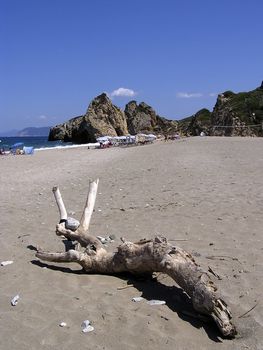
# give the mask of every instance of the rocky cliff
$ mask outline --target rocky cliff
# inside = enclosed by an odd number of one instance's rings
[[[199,135],[203,131],[206,135],[227,136],[263,136],[263,82],[260,87],[252,91],[248,92],[235,93],[231,91],[227,91],[219,95],[216,103],[212,112],[206,109],[202,109],[195,114],[179,121],[171,120],[161,117],[154,111],[152,107],[143,102],[138,105],[136,101],[132,101],[127,104],[124,111],[114,105],[105,93],[98,96],[91,102],[85,115],[74,118],[64,123],[51,128],[49,136],[49,140],[56,140],[71,141],[75,143],[82,143],[95,142],[96,138],[104,135],[117,136],[130,134],[132,135],[140,133],[169,134],[173,134],[180,131],[182,135],[193,136]]]
[[[75,143],[82,143],[95,142],[97,137],[106,135],[113,136],[118,136],[130,134],[133,135],[139,133],[158,133],[163,134],[177,131],[178,122],[174,121],[168,120],[157,115],[155,111],[150,106],[143,102],[138,105],[136,101],[132,101],[127,104],[124,113],[121,109],[114,105],[105,93],[103,93],[95,98],[90,104],[85,115],[74,118],[64,123],[51,128],[49,136],[50,141],[56,140],[71,141]]]
[[[263,116],[263,88],[261,87],[249,92],[243,92],[235,94],[231,91],[227,91],[219,95],[211,116],[211,125],[212,123],[211,133],[217,136],[221,135],[228,136],[263,136],[262,130]]]
[[[90,104],[85,115],[73,118],[67,122],[51,128],[49,136],[49,140],[56,140],[71,141],[75,143],[82,143],[95,142],[97,137],[105,135],[114,136],[126,135],[128,132],[126,118],[124,113],[121,109],[114,105],[105,93],[103,93],[95,98]]]
[[[178,129],[178,122],[174,121],[163,118],[156,114],[152,107],[143,102],[138,105],[136,101],[130,101],[126,106],[124,111],[127,121],[128,129],[130,134],[134,135],[140,133],[148,133],[163,134],[171,132],[176,132]]]
[[[217,101],[212,112],[205,109],[203,109],[191,117],[183,119],[179,122],[179,127],[185,134],[194,136],[199,135],[202,130],[208,135],[221,136],[263,136],[263,131],[262,127],[263,119],[263,82],[260,87],[252,91],[246,92],[235,93],[231,91],[227,91],[219,95],[218,96]]]

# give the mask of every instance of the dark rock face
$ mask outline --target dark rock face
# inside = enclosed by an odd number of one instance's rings
[[[71,141],[77,143],[82,143],[95,142],[97,137],[105,135],[114,136],[126,135],[128,132],[126,119],[124,113],[117,107],[113,105],[111,101],[105,93],[103,93],[95,98],[90,104],[85,115],[74,118],[63,124],[58,125],[51,129],[49,136],[49,140],[56,140]]]
[[[70,119],[68,122],[61,124],[55,126],[50,129],[48,140],[50,141],[61,140],[67,142],[73,141],[72,140],[72,131],[76,128],[77,128],[83,118],[82,116],[81,116]]]
[[[201,132],[203,132],[207,135],[211,134],[210,133],[211,123],[211,112],[206,109],[202,109],[192,116],[179,121],[179,128],[181,132],[185,135],[190,136],[199,136]]]
[[[159,116],[155,112],[152,107],[143,102],[138,105],[136,101],[131,101],[126,105],[124,113],[125,113],[127,120],[128,129],[130,134],[134,135],[140,133],[157,133],[164,134],[168,132],[176,132],[178,129],[178,123],[175,121],[168,120]]]

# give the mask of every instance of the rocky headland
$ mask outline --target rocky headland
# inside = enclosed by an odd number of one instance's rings
[[[135,101],[130,101],[125,107],[124,111],[114,105],[106,93],[103,93],[92,100],[85,114],[71,119],[65,123],[54,126],[50,129],[49,138],[50,141],[56,140],[69,141],[76,143],[84,143],[95,142],[98,137],[106,135],[111,136],[120,136],[129,134],[134,135],[140,133],[152,133],[162,135],[171,135],[179,132],[183,135],[188,136],[196,136],[203,132],[207,135],[214,136],[263,136],[263,82],[261,86],[249,92],[244,92],[236,93],[229,91],[219,94],[215,105],[212,112],[207,109],[202,109],[193,115],[178,121],[167,119],[158,115],[154,109],[144,102],[138,103]]]
[[[56,140],[71,141],[75,143],[82,143],[95,142],[98,137],[106,135],[111,136],[120,136],[129,134],[146,133],[157,133],[164,134],[168,132],[176,132],[178,125],[177,121],[168,120],[159,116],[152,108],[145,103],[140,103],[138,106],[136,101],[132,101],[127,104],[123,112],[119,107],[115,106],[106,94],[102,92],[102,94],[93,99],[90,104],[85,115],[73,118],[66,122],[50,129],[49,138],[50,141]]]
[[[92,100],[86,112],[83,116],[76,117],[62,124],[56,126],[50,129],[49,138],[50,141],[58,140],[71,141],[77,143],[82,143],[95,142],[97,137],[105,135],[112,136],[132,135],[143,132],[150,133],[159,133],[163,134],[167,132],[173,132],[177,131],[178,122],[160,117],[152,108],[143,102],[137,105],[136,101],[132,101],[127,104],[124,111],[114,105],[107,95],[108,94],[103,93]]]
[[[69,121],[51,128],[49,136],[50,141],[56,140],[71,141],[77,143],[81,143],[96,142],[96,138],[103,135],[116,136],[124,135],[128,134],[127,123],[124,113],[121,109],[114,105],[105,93],[103,93],[92,100],[86,112],[83,116],[79,116],[69,120]]]
[[[195,114],[179,121],[179,128],[185,135],[194,136],[200,135],[202,131],[207,135],[214,136],[263,136],[263,81],[261,86],[252,91],[236,93],[229,91],[219,94],[215,105],[212,112],[206,109],[202,109]]]

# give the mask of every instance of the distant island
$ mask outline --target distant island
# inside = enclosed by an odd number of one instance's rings
[[[28,127],[21,130],[12,130],[5,132],[0,132],[0,136],[3,137],[48,137],[50,131],[50,127]]]

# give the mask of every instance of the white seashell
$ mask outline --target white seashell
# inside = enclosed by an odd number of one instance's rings
[[[146,302],[148,303],[146,304],[153,305],[162,305],[166,304],[166,302],[161,300],[151,300]]]
[[[73,231],[77,230],[78,226],[79,228],[80,222],[77,220],[73,218],[69,217],[68,217],[65,223],[65,228],[68,229],[72,230]]]
[[[89,326],[86,327],[82,329],[82,332],[86,333],[91,332],[94,330],[94,327],[89,325]]]
[[[61,327],[66,327],[67,325],[67,323],[66,322],[62,322],[58,325]]]
[[[132,301],[137,302],[139,302],[143,300],[145,298],[141,297],[134,297],[133,296]]]
[[[84,320],[86,321],[83,321],[81,326],[82,328],[82,332],[86,333],[89,332],[93,331],[94,329],[95,328],[90,325],[90,321],[88,320]]]
[[[1,266],[4,266],[9,265],[13,263],[13,261],[3,261],[2,263],[1,261]]]
[[[106,244],[107,243],[107,239],[101,236],[97,236],[97,240],[98,238],[102,244]]]
[[[12,306],[16,306],[20,297],[18,296],[20,295],[15,295],[17,296],[13,297],[12,301],[11,299],[11,304]]]
[[[102,244],[110,243],[114,242],[113,238],[110,237],[116,237],[113,235],[105,237],[99,236],[97,236],[97,240],[98,238]]]

